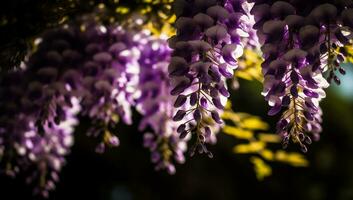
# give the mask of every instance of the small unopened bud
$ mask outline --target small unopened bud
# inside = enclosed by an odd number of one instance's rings
[[[186,113],[186,111],[184,110],[178,110],[174,117],[173,116],[173,121],[178,121],[182,120]]]
[[[177,129],[177,132],[180,133],[181,133],[185,130],[186,126],[185,124],[181,124]]]
[[[193,114],[194,118],[196,121],[200,121],[201,119],[201,112],[199,108],[197,108],[194,112]]]
[[[183,139],[187,136],[188,132],[187,131],[183,131],[179,136],[180,139]]]
[[[303,153],[307,153],[308,149],[307,148],[304,144],[301,144],[301,150]]]
[[[334,80],[337,85],[340,85],[341,83],[340,79],[336,76],[334,76]]]
[[[341,66],[339,69],[339,72],[343,75],[347,74],[346,73],[345,68],[344,70]]]
[[[176,108],[180,107],[181,106],[186,102],[187,98],[185,95],[179,95],[175,101],[174,106]]]

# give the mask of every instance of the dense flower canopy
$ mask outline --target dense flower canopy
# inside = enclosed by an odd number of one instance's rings
[[[280,115],[276,128],[285,148],[290,142],[297,143],[303,152],[307,152],[312,140],[319,141],[323,112],[318,104],[326,96],[325,89],[332,83],[341,84],[337,73],[345,74],[345,70],[340,64],[347,61],[347,47],[353,44],[353,3],[349,1],[340,1],[332,3],[295,0],[291,1],[241,0],[174,0],[173,5],[176,33],[168,39],[168,33],[157,34],[145,24],[144,14],[132,12],[130,20],[120,21],[112,20],[111,25],[98,22],[90,15],[76,19],[43,33],[35,41],[35,48],[23,61],[20,69],[11,70],[0,77],[0,168],[9,175],[26,174],[27,182],[34,185],[36,193],[47,197],[59,179],[59,173],[73,144],[73,134],[80,117],[88,117],[92,123],[86,135],[99,139],[95,152],[102,153],[109,147],[117,147],[121,143],[115,130],[118,123],[137,124],[143,135],[143,146],[149,149],[156,169],[164,169],[172,175],[176,172],[175,163],[185,163],[185,153],[189,146],[189,156],[198,153],[214,157],[207,145],[216,143],[216,133],[223,129],[237,137],[254,140],[253,136],[245,136],[237,133],[252,131],[226,125],[222,118],[239,124],[244,120],[228,110],[226,103],[231,94],[229,80],[233,79],[233,85],[237,85],[235,75],[248,69],[241,60],[247,58],[246,52],[259,52],[263,58],[261,65],[263,80],[263,95],[270,107],[269,116]],[[138,122],[132,121],[132,114],[136,110],[143,118]],[[265,143],[259,142],[261,150],[251,152],[263,153]],[[167,1],[165,7],[172,8],[171,1]],[[262,165],[256,158],[253,162]]]

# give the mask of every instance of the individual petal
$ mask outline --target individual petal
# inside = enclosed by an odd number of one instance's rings
[[[289,98],[291,97],[287,95],[283,97],[282,102],[282,106],[286,106],[285,107],[290,105],[291,99]]]
[[[214,111],[212,112],[211,113],[212,118],[216,123],[221,124],[223,123],[218,113],[219,112]]]
[[[289,15],[291,15],[295,14],[295,10],[294,5],[293,7],[290,3],[283,1],[276,1],[276,2],[272,4],[270,11],[273,17],[278,18],[276,17],[284,19],[283,18]]]
[[[186,125],[185,124],[181,124],[177,129],[177,132],[180,133],[184,132],[186,128]]]
[[[174,115],[173,120],[174,121],[179,121],[183,119],[186,114],[186,111],[184,110],[178,110],[176,114]]]
[[[181,76],[187,73],[189,69],[186,60],[184,58],[176,56],[174,56],[173,58],[172,56],[170,63],[168,67],[168,71],[171,76]]]
[[[276,104],[272,107],[271,108],[268,112],[269,117],[270,116],[273,116],[277,114],[281,111],[281,106],[282,108],[281,104]]]
[[[210,16],[203,13],[199,13],[193,17],[194,21],[201,27],[205,29],[211,27],[214,23],[214,21]]]
[[[224,20],[228,18],[229,16],[229,12],[223,7],[218,5],[214,5],[216,6],[213,6],[209,8],[208,8],[206,13],[210,16],[216,20]]]
[[[106,52],[102,52],[98,53],[93,56],[93,60],[100,63],[107,63],[111,61],[112,59],[112,58],[111,54],[110,54]]]
[[[238,58],[243,55],[243,47],[239,45],[233,44],[226,44],[222,49],[222,55],[224,60],[228,63],[232,65],[235,65],[237,62],[237,58]]]
[[[291,80],[293,84],[298,84],[299,82],[299,78],[300,80],[298,73],[297,72],[293,70],[290,75]]]
[[[176,83],[175,82],[176,86],[172,89],[170,94],[173,95],[178,95],[182,93],[187,88],[191,85],[191,82],[189,78],[185,77],[181,77],[177,79],[175,79]]]
[[[187,98],[185,95],[179,95],[175,101],[174,106],[176,108],[178,108],[182,106],[186,102]]]
[[[219,72],[226,78],[232,78],[233,76],[233,75],[232,71],[228,71],[228,69],[227,64],[223,63],[224,64],[220,64],[218,67]]]
[[[290,30],[298,30],[303,26],[305,22],[305,18],[301,16],[297,15],[289,15],[285,18],[284,22],[285,21],[288,26]]]
[[[306,89],[304,89],[303,92],[306,96],[314,98],[319,98],[319,94],[313,91]]]
[[[212,64],[211,62],[207,62],[199,61],[194,63],[193,62],[190,66],[190,69],[195,72],[200,73],[207,73],[209,69]]]
[[[297,85],[293,85],[290,89],[290,92],[293,97],[296,98],[300,95],[298,95],[298,90]]]
[[[216,108],[221,109],[221,110],[225,108],[224,107],[221,102],[219,98],[212,98],[212,101]]]
[[[290,62],[299,62],[304,60],[307,55],[307,52],[300,49],[293,49],[289,50],[284,56],[284,59]]]
[[[199,108],[195,109],[195,110],[193,114],[193,118],[194,116],[195,121],[199,122],[201,119],[201,112]]]
[[[211,27],[206,30],[205,35],[218,42],[226,38],[228,34],[227,31],[227,30],[224,26],[216,25]]]
[[[270,35],[276,35],[280,36],[282,35],[284,30],[285,24],[283,21],[277,20],[270,20],[266,22],[265,22],[263,26],[263,33]]]
[[[337,10],[336,6],[332,5],[333,4],[325,3],[327,4],[322,4],[318,6],[314,9],[313,10],[310,14],[317,22],[325,23],[332,19],[336,18],[337,14]]]
[[[193,106],[197,103],[197,98],[198,94],[195,92],[191,94],[190,97],[190,105]]]
[[[193,40],[188,42],[190,46],[191,46],[193,50],[199,53],[207,52],[208,51],[212,49],[211,45],[208,43],[204,41],[198,40]]]
[[[299,33],[299,37],[303,46],[304,49],[308,49],[312,47],[312,46],[316,44],[319,38],[319,36],[320,30],[315,26],[311,25],[307,25],[301,28],[300,27]]]
[[[349,28],[353,28],[353,8],[349,8],[344,10],[343,10],[341,14],[343,24],[346,26],[351,27]]]

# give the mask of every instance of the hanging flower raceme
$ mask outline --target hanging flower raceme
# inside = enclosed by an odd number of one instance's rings
[[[225,80],[233,77],[233,71],[237,66],[237,58],[241,56],[243,51],[242,37],[248,36],[246,33],[244,24],[247,19],[246,11],[248,5],[241,1],[234,1],[230,0],[226,1],[191,1],[177,0],[174,5],[177,18],[175,25],[178,33],[169,40],[170,47],[174,50],[169,67],[169,75],[172,80],[173,88],[170,93],[177,97],[174,106],[177,108],[184,106],[177,111],[174,117],[174,121],[181,121],[178,131],[182,139],[191,132],[195,137],[195,144],[191,150],[191,154],[194,154],[196,150],[201,153],[206,153],[212,158],[212,154],[206,148],[205,143],[210,142],[212,137],[211,128],[209,125],[210,120],[219,124],[223,124],[218,114],[223,110],[226,99],[229,95]]]
[[[62,108],[65,112],[61,114],[62,119],[60,123],[56,124],[45,123],[43,126],[43,135],[38,134],[38,129],[31,121],[29,125],[31,129],[24,133],[26,140],[26,146],[28,149],[28,157],[31,162],[26,170],[32,170],[25,181],[30,184],[34,184],[35,188],[34,192],[48,198],[50,191],[55,189],[55,183],[59,181],[59,173],[65,163],[65,157],[70,151],[70,149],[73,144],[73,135],[74,127],[78,122],[76,115],[80,108],[77,99],[73,98],[71,102],[72,103],[71,107],[64,107]]]
[[[146,34],[139,34],[135,36],[136,40],[140,41],[141,56],[139,60],[140,68],[140,76],[139,87],[141,94],[137,101],[137,109],[143,116],[139,128],[142,132],[149,127],[152,131],[144,133],[144,146],[150,149],[152,162],[156,164],[156,169],[166,169],[171,174],[175,173],[174,161],[178,163],[185,163],[184,153],[186,149],[186,142],[180,139],[177,133],[178,123],[173,121],[173,116],[176,110],[171,103],[176,99],[170,94],[171,86],[168,76],[168,66],[170,59],[171,52],[165,40],[160,39],[149,36],[147,32]]]
[[[55,187],[55,182],[58,181],[58,173],[65,162],[65,155],[70,152],[70,148],[73,143],[73,127],[77,122],[76,115],[80,108],[75,90],[79,85],[79,77],[74,64],[80,63],[82,59],[81,54],[72,54],[68,49],[71,45],[73,46],[79,42],[73,39],[73,33],[68,30],[61,29],[47,32],[42,38],[43,42],[38,46],[38,50],[32,55],[26,63],[23,70],[14,72],[14,74],[20,74],[20,77],[11,78],[10,88],[5,95],[10,98],[2,99],[1,103],[7,110],[9,105],[12,110],[12,114],[2,113],[2,118],[8,121],[3,130],[8,148],[5,148],[4,154],[7,159],[3,162],[7,165],[13,165],[15,170],[28,175],[27,182],[36,185],[35,192],[48,197],[48,192]],[[12,101],[15,97],[17,101]],[[19,124],[14,122],[22,122]]]
[[[339,65],[346,60],[347,53],[345,50],[345,45],[352,45],[353,33],[353,6],[351,2],[351,4],[335,5],[326,3],[315,7],[307,17],[318,30],[320,35],[320,36],[314,40],[317,41],[318,39],[319,46],[320,58],[317,57],[316,64],[319,65],[322,71],[327,71],[328,75],[327,78],[330,83],[333,80],[336,84],[340,85],[340,80],[336,74],[338,72],[343,75],[347,72]],[[302,30],[303,44],[305,39],[309,44],[308,39],[313,39],[307,37],[307,29]]]
[[[255,4],[251,12],[255,17],[256,23],[253,27],[257,29],[262,47],[261,46],[265,60],[262,65],[263,74],[265,78],[263,94],[271,107],[268,115],[275,115],[284,109],[282,116],[277,125],[277,131],[283,138],[283,143],[286,147],[290,139],[296,143],[300,144],[302,151],[307,152],[306,144],[311,144],[311,138],[318,139],[321,131],[321,110],[319,106],[320,100],[325,97],[324,88],[328,87],[327,81],[323,78],[323,74],[327,69],[331,70],[329,79],[334,79],[339,82],[338,78],[331,72],[337,70],[344,71],[339,66],[339,62],[344,60],[343,53],[339,47],[348,42],[350,35],[342,32],[343,27],[340,23],[340,18],[336,19],[337,15],[337,8],[330,4],[324,4],[317,7],[310,4],[307,8],[314,8],[308,13],[301,9],[300,1],[294,4],[282,1],[277,1],[273,3],[269,1],[260,2]],[[342,10],[343,14],[347,10]],[[336,66],[334,70],[331,66]]]
[[[61,82],[63,89],[68,89],[70,95],[79,99],[81,107],[81,115],[89,117],[92,121],[93,125],[88,131],[88,135],[101,138],[102,142],[97,145],[97,152],[103,152],[106,146],[119,146],[119,140],[111,131],[120,118],[126,123],[131,124],[131,114],[130,107],[133,102],[133,93],[135,92],[138,79],[137,75],[139,67],[137,61],[139,54],[132,41],[132,36],[127,33],[118,26],[107,27],[92,23],[86,22],[80,27],[85,29],[81,31],[78,27],[72,26],[55,30],[46,34],[39,45],[37,51],[29,60],[29,65],[28,70],[50,71],[60,71],[58,76]],[[46,62],[57,62],[55,65]],[[43,61],[43,57],[48,59]]]
[[[0,102],[1,117],[0,122],[1,132],[0,137],[2,142],[1,159],[1,163],[5,165],[4,169],[7,174],[13,176],[20,172],[27,174],[27,182],[35,185],[35,193],[39,193],[44,196],[48,196],[48,192],[54,189],[58,174],[65,162],[64,156],[68,154],[73,143],[73,126],[78,123],[75,116],[79,108],[77,99],[71,97],[65,96],[65,91],[58,82],[48,82],[43,79],[31,79],[37,75],[29,71],[18,71],[5,75],[2,80],[0,85],[5,86],[0,89],[2,98]]]
[[[82,77],[82,89],[80,93],[82,109],[82,114],[89,117],[95,125],[89,130],[88,134],[95,137],[102,136],[102,141],[97,147],[96,152],[103,152],[106,146],[119,146],[119,139],[111,132],[120,119],[127,124],[131,124],[131,106],[135,104],[134,101],[138,83],[139,65],[138,61],[140,53],[137,47],[138,42],[133,40],[134,33],[130,31],[125,31],[121,26],[111,26],[107,27],[87,24],[86,30],[77,36],[84,39],[84,53],[87,58],[82,67],[79,67],[80,73]]]
[[[130,32],[126,32],[119,26],[106,27],[95,24],[86,23],[83,31],[75,26],[71,26],[50,31],[43,35],[35,53],[30,56],[23,69],[2,77],[0,106],[1,110],[0,130],[1,158],[9,175],[19,171],[27,174],[30,168],[34,172],[28,176],[27,181],[40,186],[35,190],[44,196],[48,196],[48,191],[54,188],[54,184],[57,180],[57,175],[65,161],[64,156],[68,153],[73,141],[72,133],[74,124],[78,124],[75,115],[80,111],[81,115],[89,117],[94,123],[88,134],[101,138],[103,142],[97,145],[97,152],[103,152],[106,146],[119,146],[119,140],[111,131],[120,118],[126,123],[131,123],[130,114],[131,116],[130,106],[133,105],[138,81],[139,66],[138,62],[139,52]]]

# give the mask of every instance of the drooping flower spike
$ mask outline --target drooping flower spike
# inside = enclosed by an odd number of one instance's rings
[[[330,86],[324,78],[323,78],[325,71],[329,71],[329,81],[333,79],[339,84],[339,80],[333,72],[337,70],[344,74],[344,70],[338,64],[344,60],[344,47],[352,36],[351,31],[346,31],[352,28],[346,27],[347,22],[343,23],[348,18],[346,13],[349,12],[350,8],[327,4],[317,5],[309,3],[309,5],[305,4],[308,9],[302,9],[303,1],[292,3],[281,1],[253,1],[255,4],[251,12],[255,17],[256,23],[254,27],[257,31],[262,47],[261,47],[265,60],[262,65],[263,74],[265,78],[263,94],[271,107],[268,115],[275,115],[283,109],[285,109],[277,125],[277,131],[283,138],[283,145],[287,146],[290,140],[300,144],[302,151],[307,152],[306,144],[310,144],[313,139],[318,140],[321,129],[321,110],[319,106],[320,100],[325,97],[324,89]]]
[[[103,152],[107,146],[119,146],[119,140],[111,131],[120,118],[126,123],[131,123],[130,117],[131,113],[130,108],[135,102],[138,80],[140,51],[137,47],[138,42],[133,41],[134,32],[127,32],[118,26],[107,27],[96,24],[86,23],[84,32],[77,26],[70,26],[49,31],[42,37],[35,53],[31,55],[22,70],[16,71],[1,78],[0,121],[0,128],[1,160],[7,173],[15,175],[18,171],[29,175],[26,181],[37,186],[35,191],[45,196],[55,187],[54,182],[58,181],[58,173],[65,161],[65,157],[73,143],[73,129],[77,122],[77,115],[80,110],[80,115],[89,117],[94,124],[87,134],[101,138],[102,142],[97,145],[96,152]]]
[[[174,5],[177,18],[175,26],[178,33],[169,40],[170,47],[174,50],[169,67],[169,74],[174,88],[171,90],[171,94],[177,96],[174,106],[177,107],[185,106],[177,111],[174,117],[174,121],[181,121],[178,130],[181,139],[185,137],[190,133],[195,136],[195,144],[191,150],[192,156],[196,150],[200,153],[205,153],[212,158],[212,154],[207,150],[205,143],[210,142],[212,137],[211,128],[207,122],[210,117],[218,124],[223,124],[219,114],[222,112],[226,99],[229,95],[225,80],[233,77],[233,70],[237,68],[237,58],[241,56],[243,51],[242,37],[250,36],[245,31],[247,19],[248,4],[243,1],[228,0],[226,1],[219,1],[215,0],[211,1],[191,1],[177,0]]]
[[[0,91],[2,98],[0,102],[1,117],[0,118],[1,162],[4,166],[5,173],[14,177],[19,172],[27,174],[27,182],[36,186],[34,192],[48,197],[48,191],[55,189],[55,184],[58,180],[58,174],[65,162],[65,156],[68,154],[73,143],[73,128],[78,122],[75,116],[79,109],[78,100],[71,96],[67,96],[68,90],[60,86],[60,82],[52,82],[48,79],[31,79],[35,76],[42,76],[45,72],[39,71],[36,75],[29,71],[15,71],[2,78]],[[7,87],[10,83],[11,87]]]
[[[134,33],[126,30],[119,26],[101,26],[94,24],[92,25],[88,24],[86,28],[87,30],[77,37],[84,38],[85,51],[84,53],[88,58],[80,69],[80,73],[83,74],[81,95],[82,101],[82,114],[89,117],[95,125],[89,130],[88,134],[96,137],[102,135],[103,140],[97,147],[96,151],[102,153],[107,146],[119,146],[119,140],[112,131],[118,122],[121,121],[127,124],[131,124],[131,108],[135,103],[135,96],[139,80],[138,75],[140,70],[138,62],[140,53],[137,47],[138,42],[133,41]]]
[[[184,163],[185,161],[184,153],[186,150],[187,146],[185,141],[180,139],[178,133],[177,134],[178,123],[173,121],[173,116],[176,109],[172,106],[175,99],[171,94],[170,96],[171,85],[168,76],[168,66],[170,59],[171,52],[166,41],[159,38],[155,38],[146,34],[141,33],[134,36],[140,42],[140,46],[141,55],[139,60],[140,68],[140,76],[139,87],[141,94],[137,101],[137,109],[143,116],[139,126],[140,131],[144,131],[149,128],[153,130],[144,133],[144,146],[150,149],[152,162],[156,164],[156,169],[166,169],[168,173],[173,174],[176,172],[174,162],[179,163]]]
[[[132,40],[132,35],[118,26],[106,27],[93,23],[87,22],[80,26],[85,28],[84,32],[74,26],[51,31],[44,35],[36,53],[28,60],[28,71],[34,71],[38,70],[44,72],[52,70],[60,71],[58,78],[58,82],[62,84],[62,87],[71,89],[68,95],[76,97],[80,100],[81,110],[80,114],[88,117],[92,120],[93,125],[87,132],[88,135],[101,138],[102,142],[97,145],[97,152],[103,152],[106,145],[111,146],[119,146],[119,140],[111,131],[116,124],[120,119],[127,124],[131,124],[131,115],[130,106],[134,103],[133,96],[137,87],[139,67],[137,61],[139,54],[135,44]],[[54,62],[53,61],[58,62],[54,65],[48,62]],[[42,57],[48,57],[43,61]]]

